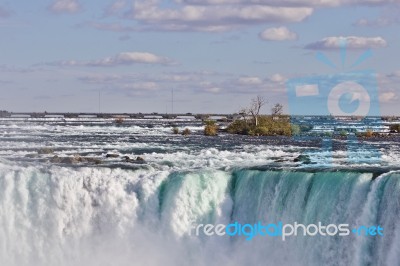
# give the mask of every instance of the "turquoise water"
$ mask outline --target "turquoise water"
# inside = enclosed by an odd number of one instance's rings
[[[346,171],[277,171],[242,169],[228,170],[161,171],[157,169],[141,169],[137,170],[83,167],[76,168],[55,166],[24,166],[2,162],[0,168],[0,265],[398,265],[400,261],[400,232],[398,222],[400,207],[400,174],[396,172],[383,173],[378,176],[368,172]],[[350,235],[341,237],[304,236],[292,237],[284,241],[274,237],[257,237],[249,242],[240,237],[213,237],[189,235],[191,225],[200,223],[225,224],[236,221],[246,223],[264,222],[303,223],[348,223],[351,227],[380,224],[384,229],[384,237]]]

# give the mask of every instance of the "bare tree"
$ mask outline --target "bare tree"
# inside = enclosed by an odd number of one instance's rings
[[[248,110],[249,114],[252,116],[255,126],[258,126],[258,120],[259,114],[261,109],[267,102],[265,98],[259,95],[255,98],[253,98],[250,106]]]
[[[278,103],[276,104],[275,104],[273,108],[271,110],[272,115],[274,116],[278,116],[282,115],[283,111],[283,105],[279,103]]]
[[[241,108],[239,111],[239,115],[241,115],[244,121],[247,123],[247,117],[249,114],[249,110],[246,108]]]

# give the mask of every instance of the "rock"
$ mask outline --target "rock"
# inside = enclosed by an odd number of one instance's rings
[[[50,154],[54,153],[54,150],[50,148],[42,148],[38,150],[37,153],[40,154]]]
[[[97,158],[82,158],[82,162],[85,162],[97,164],[101,164],[102,162],[103,161]]]
[[[123,156],[122,159],[126,161],[126,160],[130,160],[131,158],[128,156]]]
[[[50,162],[55,163],[59,163],[63,160],[58,156],[57,155],[53,156],[50,160]]]
[[[85,160],[85,158],[80,156],[79,154],[75,154],[73,157],[73,159],[77,161],[78,162],[84,162]]]
[[[74,157],[65,157],[61,159],[61,163],[68,164],[74,164],[79,163],[79,160]]]
[[[311,162],[311,160],[309,156],[307,155],[300,155],[293,160],[295,162],[301,162],[305,164],[310,164]]]
[[[76,164],[84,161],[84,159],[79,155],[75,155],[72,157],[68,157],[62,158],[61,163],[72,164]]]
[[[117,154],[108,154],[107,153],[106,158],[117,158],[120,156]]]
[[[128,162],[131,163],[136,161],[128,156],[124,156],[122,157],[125,162]]]
[[[132,163],[143,163],[145,162],[144,158],[143,158],[139,156],[135,159],[133,159],[128,156],[124,156],[122,157],[125,162]]]
[[[138,156],[135,161],[135,163],[140,164],[144,164],[145,162],[144,158],[143,158],[139,156]]]
[[[104,162],[101,159],[97,158],[86,157],[82,157],[79,155],[75,155],[72,157],[67,157],[61,158],[57,156],[54,156],[51,160],[51,162],[57,163],[72,164],[85,163],[89,163],[100,164]]]
[[[26,154],[25,157],[28,158],[36,158],[39,156],[36,154]]]

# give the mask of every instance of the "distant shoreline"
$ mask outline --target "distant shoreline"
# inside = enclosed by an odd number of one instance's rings
[[[220,119],[233,120],[243,117],[237,113],[230,114],[216,113],[174,113],[174,114],[151,112],[153,113],[109,113],[87,112],[16,112],[0,111],[0,118],[58,118],[56,117],[63,118],[117,118],[152,119],[166,119],[187,118],[202,119],[200,120],[209,119]],[[341,116],[319,115],[283,115],[293,118],[321,118],[328,119],[330,118],[340,120],[351,120],[358,121],[365,118],[370,119],[374,119],[379,118],[385,121],[400,121],[400,115],[368,116],[364,117],[356,116]]]

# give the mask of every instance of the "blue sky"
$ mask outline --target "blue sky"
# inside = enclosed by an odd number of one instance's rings
[[[232,113],[247,105],[251,98],[262,94],[270,104],[262,110],[267,113],[273,104],[279,102],[285,106],[286,113],[296,109],[289,106],[287,85],[290,80],[307,77],[317,77],[364,69],[373,69],[376,74],[381,114],[398,114],[400,70],[399,62],[400,32],[400,0],[178,0],[173,1],[141,0],[128,1],[122,0],[37,0],[33,1],[0,1],[0,27],[1,35],[0,50],[0,109],[15,111],[58,111],[95,112],[99,110],[98,98],[100,92],[101,112],[171,112],[171,90],[174,89],[174,111],[200,113]],[[304,113],[318,113],[326,104],[326,99],[316,97]],[[355,68],[350,68],[351,64],[369,48],[374,55]],[[322,53],[340,67],[333,69],[316,59],[316,53]],[[344,39],[347,44],[346,63],[342,66],[341,61],[340,44]]]

